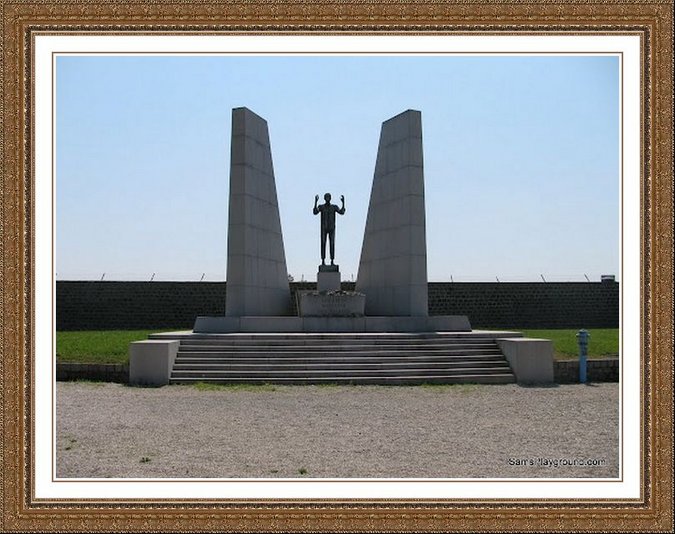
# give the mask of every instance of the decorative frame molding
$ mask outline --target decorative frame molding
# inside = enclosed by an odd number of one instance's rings
[[[2,0],[2,69],[0,73],[2,130],[0,149],[2,159],[0,232],[2,239],[0,300],[2,331],[0,346],[0,392],[2,396],[0,454],[2,462],[0,492],[2,531],[116,531],[458,531],[673,531],[673,0],[519,1],[482,0],[478,1],[368,1],[186,0],[173,3],[81,0]],[[250,33],[353,33],[450,32],[461,34],[574,33],[638,33],[642,39],[642,135],[641,232],[642,262],[641,299],[643,379],[643,498],[638,502],[573,502],[477,501],[470,504],[446,502],[234,502],[170,502],[150,501],[139,503],[35,502],[31,486],[31,423],[33,416],[31,355],[34,348],[33,310],[34,258],[32,107],[32,39],[36,32],[109,33],[245,32]]]

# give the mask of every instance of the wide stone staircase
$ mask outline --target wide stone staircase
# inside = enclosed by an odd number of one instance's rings
[[[429,383],[453,384],[458,383],[513,383],[516,379],[493,336],[468,333],[432,333],[410,334],[387,333],[383,334],[194,334],[181,338],[170,381],[175,384],[200,382],[237,383],[315,384],[319,383],[406,385]]]

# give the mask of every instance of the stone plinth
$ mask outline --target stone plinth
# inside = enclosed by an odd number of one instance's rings
[[[299,315],[305,317],[362,317],[364,314],[365,302],[365,295],[353,292],[302,292],[298,294],[298,305]]]
[[[341,288],[341,277],[338,265],[320,265],[317,274],[317,289],[319,292],[334,291],[339,291]]]
[[[275,317],[218,317],[198,316],[195,322],[193,333],[267,333],[350,332],[373,333],[398,332],[471,332],[471,327],[467,316],[444,316],[394,317],[390,316],[370,317],[303,317],[299,316]],[[507,337],[513,337],[513,333],[500,332],[498,337],[506,337],[505,334],[511,334]],[[480,334],[489,337],[495,337],[492,332],[484,332]]]

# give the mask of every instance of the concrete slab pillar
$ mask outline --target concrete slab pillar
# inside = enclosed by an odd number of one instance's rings
[[[290,293],[269,137],[267,122],[247,108],[237,108],[232,110],[232,126],[227,264],[226,317],[287,315],[290,311]]]
[[[508,338],[495,340],[509,363],[518,383],[531,384],[541,384],[552,383],[554,379],[553,358],[553,345],[551,340],[528,338]]]
[[[129,384],[134,385],[142,385],[161,386],[169,383],[171,373],[180,343],[178,340],[146,340],[131,343],[129,349]]]
[[[356,291],[366,294],[366,315],[391,316],[428,316],[428,304],[424,182],[423,168],[421,112],[413,110],[408,110],[384,122],[382,126],[356,286]]]

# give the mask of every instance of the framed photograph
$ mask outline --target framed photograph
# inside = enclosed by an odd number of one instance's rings
[[[2,295],[0,488],[2,532],[301,531],[673,531],[673,1],[503,3],[389,2],[186,1],[177,3],[2,1]],[[253,404],[229,405],[229,425],[211,419],[218,411],[185,415],[193,400],[168,388],[150,390],[153,396],[131,405],[110,388],[90,386],[67,398],[56,382],[57,270],[98,269],[75,244],[85,239],[108,261],[155,245],[165,265],[204,250],[225,228],[225,208],[216,220],[202,214],[216,209],[227,184],[228,129],[251,127],[253,142],[231,156],[264,160],[271,146],[276,172],[292,178],[272,192],[284,223],[286,255],[283,277],[302,282],[315,264],[315,235],[305,231],[313,208],[332,247],[336,228],[322,212],[337,212],[337,257],[359,266],[360,231],[368,234],[375,191],[360,178],[389,157],[422,169],[420,106],[425,147],[426,184],[426,241],[438,253],[428,265],[429,280],[455,281],[445,267],[454,250],[476,249],[472,265],[518,269],[533,248],[572,251],[589,258],[605,254],[617,264],[620,354],[613,368],[619,379],[612,387],[536,388],[515,384],[489,405],[469,395],[464,414],[446,415],[442,398],[429,392],[409,407],[420,419],[405,419],[395,393],[340,400],[324,388],[322,409],[335,408],[335,422],[316,427],[317,406],[306,407],[305,423],[282,413],[306,401],[289,398],[270,411]],[[296,433],[313,440],[307,424],[325,451],[322,469],[310,473],[289,448],[289,468],[253,465],[247,450],[267,450]],[[381,448],[398,467],[387,470],[357,460],[356,427],[373,435],[386,417],[407,430]],[[149,410],[133,419],[134,433],[151,449],[166,451],[182,430],[175,457],[154,462],[152,451],[135,459],[131,471],[120,462],[131,419],[115,418],[143,406]],[[199,431],[206,427],[241,434],[224,478],[213,467],[214,435]],[[420,154],[385,153],[394,122],[402,117],[411,138],[420,139]],[[170,214],[189,204],[206,240],[191,243]],[[497,213],[520,224],[508,227],[468,206],[467,198],[497,210],[499,197],[513,203]],[[123,246],[101,213],[120,218],[137,240]],[[459,160],[494,159],[490,179]],[[513,227],[527,233],[546,219],[536,240],[504,239]],[[100,435],[95,447],[78,444],[75,429]],[[449,450],[446,438],[453,433],[476,438],[462,446]],[[334,187],[333,202],[318,205],[319,193]],[[471,454],[494,458],[493,465],[472,465]],[[614,241],[602,243],[595,228],[604,225]],[[257,434],[260,422],[279,423],[271,433]],[[586,470],[565,464],[583,453]],[[79,318],[95,315],[82,300]],[[418,439],[417,458],[403,445]],[[166,140],[183,126],[193,134]],[[142,420],[162,412],[162,425]],[[356,274],[342,273],[342,280],[359,284]],[[358,467],[345,468],[345,449]],[[558,438],[568,440],[569,449],[553,447]],[[114,205],[135,205],[135,211],[115,210]],[[173,240],[186,242],[183,249],[170,250]],[[466,456],[464,463],[447,460],[453,454]],[[379,150],[375,131],[383,121]],[[121,450],[108,454],[106,440]],[[221,152],[215,163],[203,154]],[[119,95],[132,86],[134,98]],[[546,411],[533,411],[546,398]],[[97,418],[86,416],[106,405]],[[306,218],[289,216],[297,208]]]

